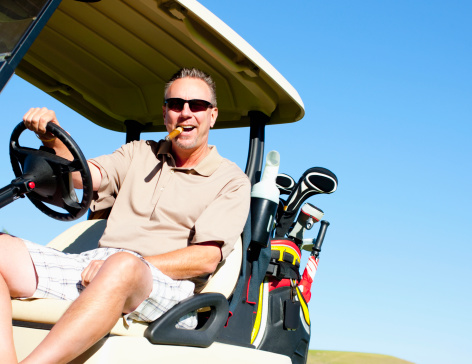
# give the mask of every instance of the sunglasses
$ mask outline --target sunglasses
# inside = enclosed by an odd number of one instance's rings
[[[186,100],[179,98],[167,98],[164,103],[169,109],[175,112],[180,112],[183,110],[185,103],[189,103],[189,107],[192,112],[199,112],[207,110],[209,108],[213,108],[213,105],[209,102],[205,100],[195,99],[190,100]]]

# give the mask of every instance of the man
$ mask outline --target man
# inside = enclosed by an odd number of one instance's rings
[[[82,353],[108,333],[123,313],[127,320],[152,321],[181,300],[200,290],[208,277],[232,249],[237,238],[241,233],[249,211],[250,183],[242,171],[233,163],[219,156],[215,148],[208,145],[209,130],[215,123],[218,114],[214,84],[209,76],[196,69],[182,69],[167,83],[163,110],[164,122],[169,132],[180,126],[183,132],[170,142],[139,141],[127,144],[110,155],[88,161],[97,196],[90,209],[95,210],[113,206],[98,249],[79,255],[69,255],[4,234],[0,236],[0,355],[3,363],[16,363],[11,328],[11,309],[10,298],[43,297],[56,297],[74,301],[46,338],[23,362],[28,363],[66,363]],[[58,123],[54,112],[45,108],[28,110],[24,117],[25,126],[36,133],[46,146],[54,148],[58,155],[70,159],[70,154],[59,140],[45,133],[46,122]],[[196,323],[195,316],[188,316],[179,323],[182,327],[193,327]],[[74,178],[76,189],[81,187],[80,178]],[[66,271],[57,267],[68,266]]]

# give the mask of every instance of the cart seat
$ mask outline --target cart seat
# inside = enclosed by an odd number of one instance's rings
[[[12,306],[13,310],[12,315],[16,326],[42,328],[47,329],[53,326],[72,303],[71,302],[62,300],[52,299],[33,299],[29,300],[12,300]],[[47,246],[70,253],[77,253],[96,248],[99,240],[106,226],[106,220],[87,220],[73,226],[51,241]],[[242,246],[241,239],[238,240],[232,253],[218,267],[201,293],[219,293],[228,299],[231,295],[237,282],[240,270],[242,258]],[[145,332],[149,325],[145,323],[133,322],[127,326],[124,319],[120,319],[113,328],[110,333],[111,335],[126,336],[144,336]]]

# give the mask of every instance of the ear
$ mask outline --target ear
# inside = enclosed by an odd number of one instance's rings
[[[213,109],[212,107],[211,114],[211,120],[210,127],[212,128],[216,122],[218,115],[218,108],[214,107]]]

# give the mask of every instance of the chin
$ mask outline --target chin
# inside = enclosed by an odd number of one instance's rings
[[[186,150],[193,149],[196,147],[196,141],[190,141],[185,140],[185,141],[176,140],[175,143],[178,148]]]

